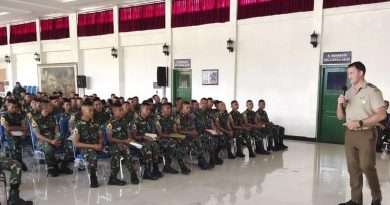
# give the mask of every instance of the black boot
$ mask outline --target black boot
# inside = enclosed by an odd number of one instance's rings
[[[50,173],[51,177],[57,177],[59,174],[58,164],[56,163],[48,165],[47,166],[49,167],[48,172],[49,175]]]
[[[340,205],[362,205],[357,203],[356,203],[351,200],[350,201],[343,203],[338,204]]]
[[[160,178],[164,175],[160,172],[158,165],[158,163],[156,162],[154,163],[153,164],[153,170],[152,175],[157,176],[155,177]]]
[[[235,159],[235,155],[232,153],[231,148],[232,148],[231,143],[228,143],[227,150],[228,154],[228,158],[231,159]]]
[[[163,168],[163,172],[166,173],[174,174],[178,174],[178,171],[171,167],[172,158],[168,157],[166,157],[165,160],[165,164]]]
[[[93,168],[91,168],[90,171],[90,188],[95,188],[99,187],[99,186],[96,174],[96,170]]]
[[[284,145],[283,141],[283,137],[280,137],[280,140],[281,148],[283,148],[283,150],[287,150],[288,148],[288,146]]]
[[[235,157],[236,156],[237,157],[244,158],[245,157],[245,153],[244,155],[242,151],[241,142],[238,140],[237,139],[236,145],[237,149]]]
[[[203,156],[199,155],[198,158],[198,166],[201,170],[205,170],[209,169],[209,166],[211,165],[207,164],[207,163]]]
[[[154,175],[152,175],[151,170],[151,165],[152,164],[148,163],[145,166],[145,170],[143,175],[143,179],[156,180],[158,179],[158,177]]]
[[[260,141],[256,142],[256,153],[264,155],[270,155],[270,152],[269,152],[264,149],[264,144],[263,146],[262,140],[258,140]]]
[[[108,183],[108,185],[113,185],[122,186],[126,185],[126,182],[118,179],[117,176],[118,173],[120,168],[114,168],[111,173]]]
[[[137,174],[135,170],[131,170],[130,173],[131,171],[131,183],[134,184],[139,184],[139,180]]]
[[[11,185],[10,194],[10,195],[7,202],[8,205],[31,205],[34,203],[31,201],[26,201],[20,198],[19,193],[19,184],[13,184],[15,185]]]
[[[247,144],[247,146],[249,153],[249,157],[251,158],[255,158],[256,156],[256,154],[254,153],[250,140]]]
[[[65,158],[62,162],[60,170],[61,173],[66,174],[73,174],[73,171],[72,170],[68,168],[69,163],[69,159]]]
[[[187,168],[182,160],[180,160],[182,159],[178,160],[179,165],[181,169],[181,173],[184,174],[188,175],[191,171],[191,170]]]
[[[210,156],[214,156],[214,159],[215,165],[222,165],[223,163],[223,161],[220,157],[219,159],[219,154],[222,149],[220,145],[214,152],[211,151],[209,152]]]
[[[268,142],[267,151],[270,152],[270,151],[274,151],[275,147],[274,147],[272,138],[270,137],[268,137]]]
[[[27,171],[28,170],[27,167],[23,161],[21,161],[22,169],[22,171]]]

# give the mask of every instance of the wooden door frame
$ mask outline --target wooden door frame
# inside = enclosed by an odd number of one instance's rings
[[[172,87],[171,91],[172,95],[171,94],[172,98],[171,101],[174,106],[176,106],[175,103],[175,99],[177,98],[176,93],[177,90],[176,85],[177,87],[176,83],[176,81],[175,77],[176,79],[175,72],[177,71],[181,72],[185,71],[189,71],[190,73],[190,85],[191,91],[189,92],[191,92],[190,94],[192,99],[192,69],[187,69],[179,68],[177,69],[172,69]]]
[[[322,107],[324,80],[324,73],[325,69],[338,68],[344,67],[347,68],[348,66],[348,64],[339,64],[337,65],[320,65],[319,74],[319,84],[318,89],[319,87],[318,94],[317,113],[316,137],[316,141],[319,142],[320,142],[320,136],[321,122],[322,122],[321,118],[323,113],[322,111]]]

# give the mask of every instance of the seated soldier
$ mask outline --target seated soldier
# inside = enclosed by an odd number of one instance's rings
[[[40,104],[41,100],[37,98],[34,98],[31,100],[30,107],[29,111],[27,111],[27,119],[28,123],[30,123],[31,124],[33,117],[37,116],[38,114],[39,116],[40,110]]]
[[[257,113],[253,111],[253,104],[252,100],[248,100],[246,104],[247,109],[242,113],[245,126],[250,127],[250,136],[253,137],[256,143],[256,147],[255,152],[259,154],[269,155],[270,153],[264,149],[263,141],[262,138],[263,138],[265,134],[262,129],[266,126],[260,122],[259,119],[260,118],[258,114]]]
[[[175,103],[176,107],[174,109],[174,113],[173,113],[175,117],[179,115],[180,115],[180,114],[182,107],[183,102],[184,102],[182,98],[180,97],[179,97],[175,99]]]
[[[377,152],[382,152],[382,149],[383,143],[390,143],[389,138],[390,140],[390,115],[388,112],[386,115],[386,118],[377,124],[378,134],[377,144],[376,149]],[[388,110],[389,106],[389,101],[385,100],[385,102],[384,100],[386,112]]]
[[[151,110],[153,114],[159,114],[161,113],[162,103],[160,101],[160,97],[157,95],[153,95],[152,99],[154,100],[154,103]]]
[[[124,101],[122,105],[123,113],[125,119],[128,125],[132,123],[134,119],[135,114],[134,112],[131,108],[131,106],[129,102],[125,101]]]
[[[266,104],[265,101],[261,99],[258,103],[259,108],[258,108],[257,112],[260,118],[260,120],[264,125],[265,123],[265,128],[268,132],[272,134],[272,135],[273,136],[268,139],[268,146],[267,151],[274,150],[272,151],[286,150],[288,147],[284,145],[283,141],[284,139],[284,134],[285,130],[284,127],[277,125],[274,124],[269,120],[267,112],[266,113],[265,108]],[[273,146],[273,143],[274,143],[275,146]],[[272,138],[273,140],[274,142],[272,142]]]
[[[113,162],[120,161],[120,156],[119,152],[115,149],[111,147],[104,147],[101,129],[98,124],[93,122],[93,111],[94,113],[93,101],[88,100],[83,102],[81,110],[82,114],[81,119],[77,121],[73,132],[74,138],[74,147],[80,148],[86,159],[88,166],[88,171],[90,175],[90,188],[96,188],[99,186],[96,173],[97,169],[98,156],[101,152],[110,153]],[[117,179],[117,175],[119,171],[118,167],[115,163],[111,163],[111,173],[110,178],[108,184],[122,186],[126,185],[126,182]]]
[[[52,114],[55,116],[61,113],[62,111],[62,110],[59,103],[58,97],[52,96],[49,97],[50,101],[50,102],[53,108],[53,110]]]
[[[136,171],[133,167],[131,152],[131,148],[130,142],[134,142],[128,129],[128,124],[123,114],[123,109],[121,103],[117,101],[113,103],[112,110],[113,115],[107,124],[106,129],[107,139],[115,149],[119,151],[120,154],[123,158],[123,163],[129,171],[131,175],[131,184],[138,184],[139,182],[138,177]],[[116,161],[113,158],[112,162],[116,167],[119,171],[119,165],[120,161]]]
[[[228,158],[233,160],[236,156],[232,153],[232,149],[231,144],[229,141],[233,139],[234,135],[233,136],[233,131],[229,122],[229,115],[226,109],[226,106],[224,102],[220,101],[217,105],[219,112],[216,113],[214,120],[215,125],[219,131],[220,130],[223,134],[224,138],[222,141],[220,146],[225,147],[227,148]]]
[[[135,116],[134,121],[132,125],[132,134],[134,139],[139,143],[143,145],[141,151],[143,162],[145,165],[145,169],[143,179],[157,180],[159,178],[163,176],[159,169],[158,165],[159,161],[159,146],[157,142],[148,134],[154,134],[155,132],[153,125],[153,120],[151,115],[150,117],[150,108],[149,104],[143,102],[140,108],[140,114]],[[152,164],[153,166],[153,173],[152,170]]]
[[[193,155],[197,157],[198,161],[198,165],[202,170],[206,170],[210,168],[204,157],[204,151],[202,143],[199,137],[199,135],[194,126],[194,118],[190,113],[190,106],[189,102],[183,102],[182,104],[182,108],[180,112],[180,114],[176,115],[175,120],[174,132],[180,134],[185,135],[185,139],[179,142],[182,149],[189,148],[193,153]]]
[[[27,127],[24,122],[23,118],[21,118],[19,113],[17,113],[17,104],[18,104],[16,100],[11,99],[7,101],[7,111],[2,113],[1,116],[1,125],[2,125],[4,129],[5,139],[8,141],[10,148],[12,158],[20,163],[22,166],[23,171],[24,171],[28,170],[22,159],[21,142],[23,137],[28,135],[27,134],[27,130],[28,131]],[[21,135],[17,136],[13,134],[16,131],[22,132]]]
[[[168,103],[162,104],[162,113],[156,117],[156,125],[158,136],[158,141],[165,158],[165,165],[163,168],[163,172],[166,173],[176,174],[179,172],[171,167],[172,158],[175,158],[178,162],[181,169],[182,174],[189,174],[191,171],[187,168],[182,160],[186,153],[180,146],[178,143],[179,139],[172,138],[171,136],[174,132],[175,119],[172,114],[172,104]]]
[[[249,153],[249,157],[253,159],[256,155],[254,154],[250,139],[249,134],[251,128],[245,125],[243,121],[242,115],[238,110],[239,106],[238,102],[235,100],[231,102],[232,111],[229,114],[229,121],[231,126],[233,130],[234,136],[236,138],[236,142],[237,150],[236,157],[245,157],[245,156],[242,152],[241,144],[245,144],[247,146]]]
[[[167,103],[168,103],[168,99],[165,97],[164,96],[161,100],[161,102],[162,104]]]
[[[38,116],[34,117],[31,125],[35,134],[38,139],[38,145],[44,153],[46,162],[49,168],[48,172],[53,177],[57,177],[60,172],[66,174],[71,174],[74,172],[68,168],[68,165],[72,156],[72,146],[71,142],[66,139],[61,137],[58,128],[57,122],[52,114],[53,109],[49,101],[43,100],[40,104],[40,108],[41,112]],[[64,152],[64,158],[62,161],[60,169],[59,170],[58,161],[56,158],[55,153],[57,149],[62,149]]]
[[[192,111],[197,110],[199,110],[199,104],[197,100],[191,100],[191,114],[192,112]]]
[[[7,205],[31,205],[34,203],[31,201],[26,201],[20,198],[19,193],[19,187],[21,183],[21,177],[22,173],[21,168],[22,165],[18,162],[14,160],[7,158],[1,158],[0,161],[0,170],[2,171],[6,170],[10,172],[10,182],[9,180],[10,188],[9,197],[7,201]]]
[[[203,145],[206,146],[210,156],[209,164],[209,168],[213,168],[215,165],[219,165],[223,164],[223,160],[218,157],[219,153],[222,149],[221,143],[223,139],[223,133],[218,130],[215,126],[210,115],[207,111],[207,98],[202,98],[200,102],[200,110],[194,112],[195,118],[195,124],[196,130],[199,134],[199,137]],[[217,133],[212,133],[211,130],[213,130]]]
[[[110,119],[110,115],[109,112],[104,111],[103,107],[103,103],[102,105],[100,98],[95,98],[93,101],[94,109],[94,113],[93,118],[94,122],[99,124],[99,126],[105,125],[108,120]],[[111,110],[110,111],[111,113]]]

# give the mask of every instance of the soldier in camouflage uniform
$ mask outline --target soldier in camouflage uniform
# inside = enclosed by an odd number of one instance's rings
[[[53,110],[52,114],[55,116],[56,116],[62,113],[62,109],[61,109],[58,97],[52,96],[49,97],[50,101],[50,102],[53,108]]]
[[[28,170],[22,159],[21,145],[22,137],[27,135],[27,127],[24,122],[20,115],[19,113],[18,115],[16,108],[18,103],[14,100],[8,100],[7,105],[7,111],[2,113],[1,114],[1,125],[3,126],[4,130],[5,138],[8,142],[10,147],[12,158],[22,164],[22,167],[24,171]],[[13,136],[10,131],[22,131],[24,135],[20,136]]]
[[[36,98],[32,99],[32,100],[30,104],[30,108],[29,111],[25,111],[27,112],[27,118],[26,118],[29,124],[30,123],[31,125],[33,117],[37,116],[38,114],[39,116],[40,110],[40,104],[41,100],[37,98]]]
[[[141,150],[141,154],[143,158],[143,162],[145,165],[145,171],[143,177],[145,179],[157,180],[158,178],[162,177],[162,173],[160,172],[158,167],[160,152],[158,143],[151,137],[144,134],[148,133],[155,134],[155,129],[153,120],[150,114],[150,105],[144,102],[141,106],[140,110],[140,114],[135,116],[134,121],[132,124],[132,134],[134,139],[139,143],[143,145]],[[152,167],[153,164],[153,172],[151,171]]]
[[[123,112],[124,116],[125,119],[127,124],[129,125],[133,122],[135,114],[134,112],[131,108],[131,106],[129,102],[127,101],[125,101],[122,105]]]
[[[233,131],[229,122],[229,114],[226,109],[226,106],[224,102],[220,101],[217,106],[219,111],[215,116],[214,119],[214,123],[218,130],[220,130],[223,134],[223,135],[220,139],[220,146],[221,146],[227,149],[228,157],[230,159],[234,159],[235,155],[232,153],[232,149],[230,141],[232,141],[234,137],[233,132]]]
[[[103,152],[111,154],[111,169],[112,169],[110,177],[108,184],[122,186],[126,185],[126,182],[117,179],[117,175],[119,171],[119,167],[120,155],[119,151],[112,147],[107,146],[103,146],[103,141],[101,129],[99,125],[93,122],[93,115],[94,109],[92,101],[86,100],[82,105],[82,115],[81,119],[77,121],[73,132],[74,134],[74,145],[81,149],[86,159],[88,165],[88,169],[90,176],[90,188],[97,188],[99,185],[97,179],[96,173],[97,169],[98,155]]]
[[[266,105],[264,100],[260,99],[258,103],[259,108],[257,111],[258,115],[259,113],[260,121],[263,122],[265,124],[265,128],[269,131],[268,132],[272,133],[272,138],[269,139],[273,139],[275,145],[272,150],[276,151],[289,149],[288,148],[288,147],[284,145],[283,141],[284,139],[284,134],[285,130],[284,127],[277,125],[273,124],[269,119],[267,112],[264,110]],[[271,144],[272,146],[272,141],[269,141],[269,145]]]
[[[161,113],[162,105],[162,103],[160,101],[160,97],[157,95],[153,95],[153,97],[152,97],[154,101],[154,103],[152,107],[152,113],[157,115]]]
[[[95,98],[93,101],[94,107],[94,114],[93,118],[94,122],[98,123],[100,126],[105,125],[108,120],[110,119],[110,115],[109,113],[104,111],[103,108],[103,106],[100,99],[99,98]]]
[[[263,141],[262,138],[267,136],[266,135],[266,134],[262,128],[264,128],[266,124],[261,124],[259,120],[260,119],[259,115],[255,112],[253,110],[253,102],[249,99],[246,104],[247,108],[242,114],[245,126],[251,127],[250,132],[251,137],[253,137],[256,143],[256,147],[255,152],[259,154],[269,155],[270,153],[264,149]]]
[[[128,170],[131,174],[131,184],[138,184],[139,182],[136,171],[133,167],[131,152],[131,148],[130,142],[134,141],[132,138],[128,128],[128,124],[125,118],[124,118],[122,105],[118,102],[115,102],[112,107],[113,117],[107,122],[106,131],[108,141],[114,148],[120,152],[120,154],[123,158],[123,163]],[[119,165],[120,162],[111,162]]]
[[[176,158],[183,174],[189,174],[190,170],[187,168],[182,160],[186,153],[185,150],[181,148],[177,140],[173,138],[172,139],[170,135],[174,133],[175,119],[172,114],[172,104],[168,103],[162,104],[162,113],[156,117],[156,125],[159,141],[160,146],[163,153],[165,157],[165,165],[162,171],[166,173],[176,174],[179,172],[171,167],[172,158]]]
[[[61,138],[58,128],[57,122],[52,114],[53,109],[49,101],[44,100],[40,104],[41,114],[33,118],[32,123],[32,127],[35,134],[38,139],[38,143],[37,146],[41,148],[45,155],[45,159],[47,164],[49,168],[49,173],[53,177],[57,177],[60,172],[66,174],[71,174],[74,172],[68,167],[70,160],[73,155],[72,150],[72,145],[70,141],[65,138]],[[55,153],[59,150],[64,151],[64,157],[59,170],[58,161],[56,158]]]
[[[238,102],[235,100],[231,102],[231,106],[232,110],[229,114],[229,122],[233,130],[234,136],[236,139],[236,146],[237,148],[236,157],[245,157],[245,156],[242,152],[242,148],[240,147],[244,144],[246,145],[249,151],[249,155],[252,159],[253,158],[257,155],[254,154],[249,135],[250,127],[245,126],[243,120],[242,115],[238,110],[239,106]]]
[[[21,107],[23,111],[27,113],[31,111],[31,107],[30,106],[32,99],[32,98],[31,94],[26,94],[24,98],[21,102]]]
[[[1,158],[0,161],[0,171],[2,171],[6,170],[10,172],[10,182],[9,180],[10,188],[10,194],[8,199],[7,202],[8,205],[31,205],[34,203],[31,201],[25,201],[19,197],[19,187],[21,183],[21,178],[22,172],[20,163],[14,160],[7,158]]]
[[[181,113],[179,114],[175,117],[175,121],[174,132],[179,134],[186,135],[185,139],[180,142],[180,146],[183,148],[189,148],[196,157],[197,157],[198,161],[198,165],[202,170],[206,170],[210,167],[209,166],[204,157],[204,150],[203,145],[200,138],[199,139],[199,135],[194,126],[195,125],[194,120],[194,116],[190,114],[190,106],[189,102],[183,102],[182,105]]]
[[[202,98],[200,102],[200,110],[194,112],[195,118],[195,123],[196,129],[200,136],[199,137],[202,143],[207,149],[209,153],[210,157],[209,164],[209,168],[213,168],[215,165],[219,165],[223,164],[223,160],[218,157],[219,152],[222,150],[223,138],[223,133],[218,130],[215,126],[210,115],[207,111],[207,98]],[[214,130],[217,132],[214,135],[207,130]]]

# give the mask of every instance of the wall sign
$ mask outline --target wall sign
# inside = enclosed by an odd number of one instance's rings
[[[174,68],[191,68],[191,59],[174,59]]]
[[[350,64],[351,62],[352,57],[352,53],[351,51],[347,51],[345,52],[324,52],[323,55],[323,64]]]
[[[218,69],[210,69],[206,70],[202,70],[202,85],[218,85],[219,77]]]

